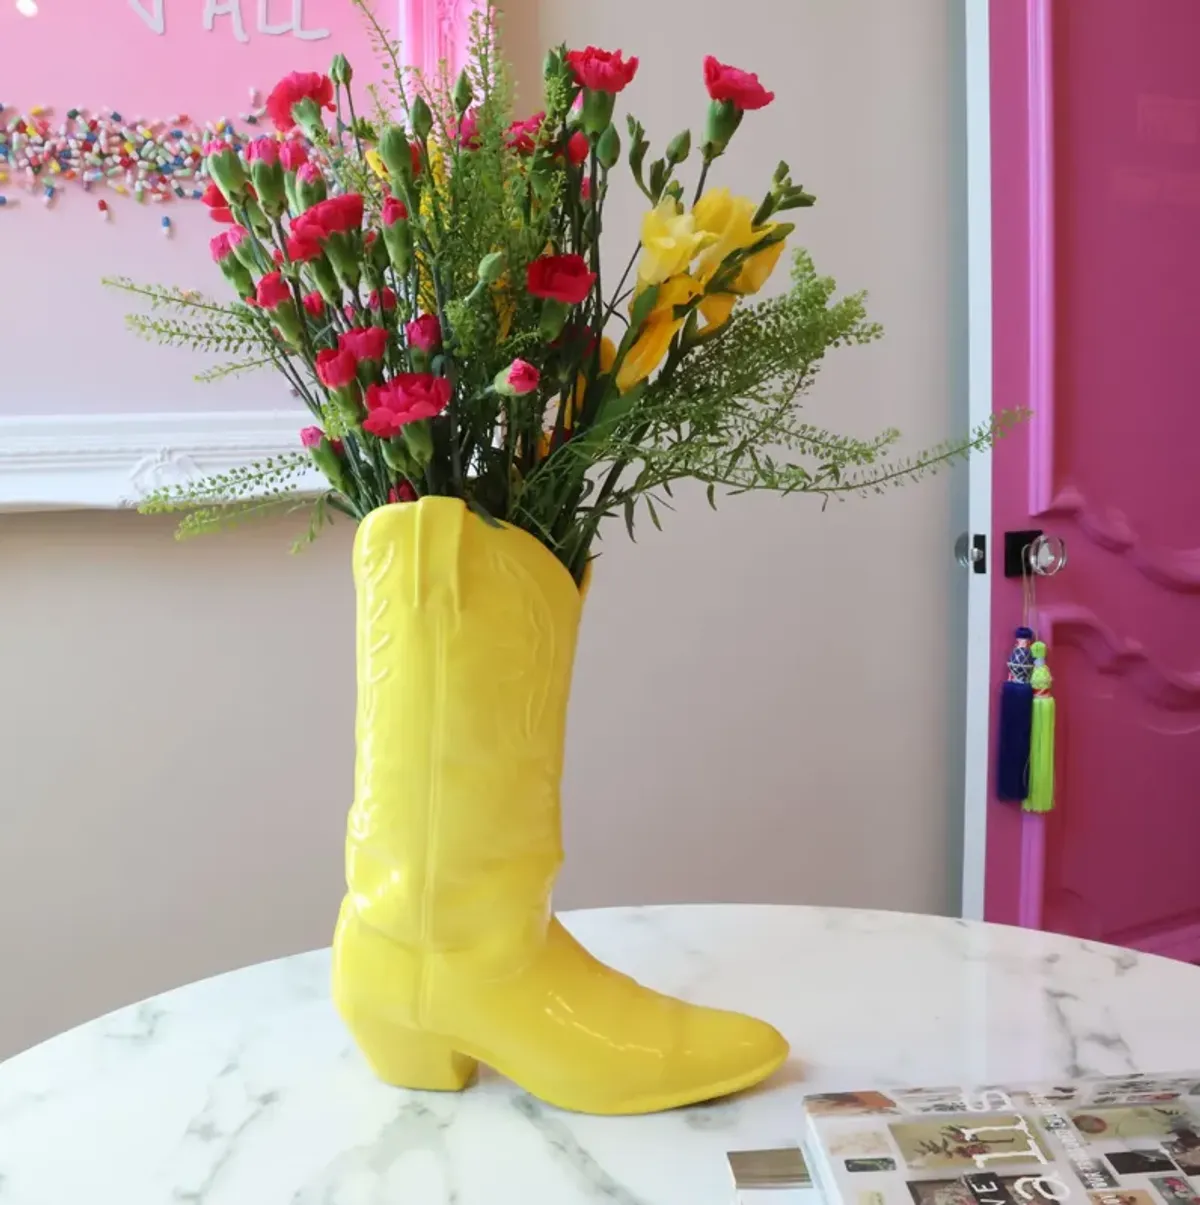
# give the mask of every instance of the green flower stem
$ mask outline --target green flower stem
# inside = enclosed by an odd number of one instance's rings
[[[345,87],[346,97],[351,119],[351,130],[360,163],[365,161],[363,146],[357,127],[357,118],[354,105],[351,85],[347,84]]]
[[[713,161],[706,153],[703,158],[702,166],[696,190],[693,198],[692,205],[693,209],[702,197],[706,184],[708,174]]]

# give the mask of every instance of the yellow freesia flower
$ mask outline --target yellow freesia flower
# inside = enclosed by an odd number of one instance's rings
[[[378,151],[374,149],[366,150],[365,156],[367,163],[375,174],[380,178],[386,181],[390,178],[387,170]]]
[[[734,286],[743,295],[755,294],[766,284],[778,263],[784,249],[784,239],[779,241],[754,254],[746,260]]]
[[[738,297],[731,293],[717,293],[705,296],[700,302],[698,308],[706,323],[703,330],[708,333],[714,332],[728,322]]]
[[[617,376],[618,390],[623,393],[649,377],[661,363],[668,353],[672,339],[685,323],[685,318],[676,318],[674,312],[676,306],[685,305],[701,294],[701,287],[689,274],[678,274],[661,285],[655,307],[632,348],[627,352]]]
[[[638,269],[638,278],[643,286],[662,284],[670,278],[687,271],[693,258],[713,241],[714,237],[711,233],[697,231],[695,217],[683,212],[672,196],[665,196],[656,207],[648,212],[643,219],[641,237],[643,250]]]
[[[696,227],[712,236],[712,242],[699,258],[695,274],[701,284],[707,284],[730,255],[754,245],[771,227],[754,230],[753,219],[757,207],[749,198],[733,196],[727,188],[708,190],[697,203],[693,210]]]

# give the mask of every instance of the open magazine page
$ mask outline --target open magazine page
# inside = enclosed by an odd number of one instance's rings
[[[1200,1072],[1154,1076],[1108,1077],[1057,1085],[991,1086],[968,1090],[953,1087],[824,1094],[805,1098],[811,1160],[832,1205],[1016,1205],[1069,1202],[1073,1205],[1200,1205]]]

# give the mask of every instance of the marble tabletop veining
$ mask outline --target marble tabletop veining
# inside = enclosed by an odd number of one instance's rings
[[[734,1100],[646,1118],[606,1119],[559,1113],[489,1073],[462,1095],[416,1094],[374,1081],[330,1005],[327,950],[265,964],[189,986],[102,1018],[0,1064],[0,1205],[578,1205],[714,1205],[734,1199],[724,1152],[788,1144],[800,1137],[800,1099],[806,1091],[938,1083],[974,1083],[1200,1067],[1200,968],[1055,936],[936,918],[834,909],[708,906],[567,913],[564,921],[597,955],[655,987],[710,1004],[752,1011],[779,1026],[793,1045],[793,1060],[768,1085]]]

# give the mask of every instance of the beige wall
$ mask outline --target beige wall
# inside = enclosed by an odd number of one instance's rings
[[[351,787],[352,686],[348,528],[342,527],[300,558],[287,555],[290,532],[273,525],[177,546],[166,523],[123,514],[0,516],[0,968],[0,1055],[111,1006],[194,977],[327,941],[339,892],[341,822]],[[648,528],[635,546],[613,530],[588,603],[571,722],[565,809],[569,860],[559,900],[566,905],[697,899],[820,902],[938,911],[949,904],[958,732],[953,693],[959,571],[951,564],[951,489],[945,478],[885,499],[821,509],[804,499],[734,499],[712,516],[700,497],[683,496],[663,535]],[[525,0],[510,41],[615,44],[642,55],[642,72],[628,97],[659,144],[705,111],[698,65],[707,50],[759,71],[780,96],[776,106],[748,120],[718,178],[757,193],[782,153],[821,203],[800,218],[800,237],[847,287],[868,286],[887,341],[831,361],[811,409],[818,417],[863,433],[893,422],[921,443],[950,430],[954,280],[952,0],[742,0],[544,0],[540,13]],[[633,236],[637,209],[630,188],[613,224],[618,244]]]

